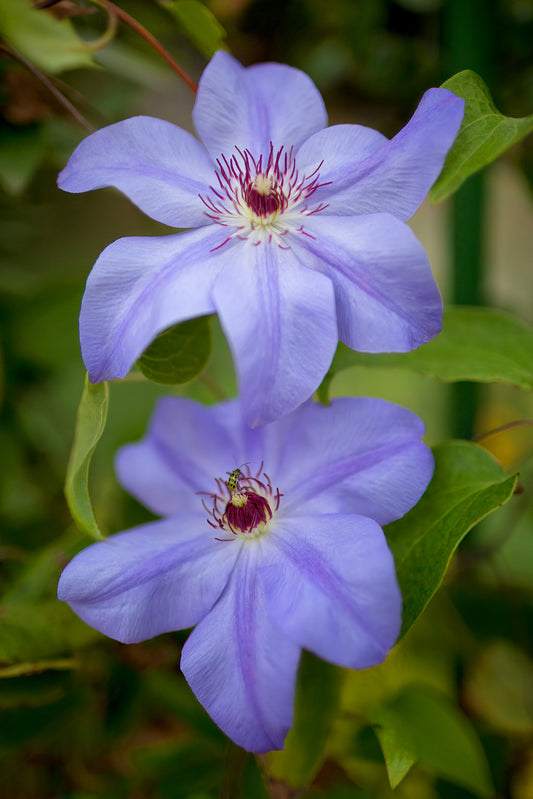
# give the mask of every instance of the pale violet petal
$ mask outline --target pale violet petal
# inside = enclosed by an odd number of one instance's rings
[[[307,218],[304,225],[308,235],[299,237],[294,241],[299,248],[316,257],[312,264],[329,276],[335,287],[335,292],[339,339],[353,349],[365,352],[402,352],[412,350],[434,338],[442,329],[442,301],[424,249],[408,226],[389,214],[373,214],[356,217],[331,217],[316,215]]]
[[[306,139],[326,126],[328,121],[327,112],[321,96],[313,81],[304,72],[284,64],[276,63],[264,63],[251,66],[246,70],[247,78],[256,102],[256,113],[261,125],[260,132],[262,137],[261,148],[264,153],[271,141],[275,150],[282,146],[298,148]]]
[[[126,643],[142,641],[161,633],[190,627],[202,619],[223,591],[238,555],[238,544],[229,545],[214,539],[215,533],[201,513],[189,513],[148,524],[110,537],[81,551],[62,572],[58,588],[58,599],[67,602],[83,621],[108,636]]]
[[[274,623],[296,644],[335,664],[350,668],[365,668],[381,663],[399,635],[401,624],[401,595],[397,583],[393,558],[381,528],[372,520],[360,516],[340,515],[312,516],[279,520],[270,535],[269,544],[259,569],[269,613]]]
[[[218,51],[207,66],[200,80],[193,116],[194,122],[199,135],[212,157],[217,158],[222,154],[229,156],[233,154],[236,147],[250,150],[253,156],[258,157],[261,153],[268,154],[271,141],[275,150],[282,146],[288,149],[299,146],[304,140],[327,124],[327,114],[320,94],[309,77],[303,72],[283,64],[262,64],[245,69],[225,51]]]
[[[347,164],[357,164],[387,144],[389,140],[384,135],[369,127],[353,124],[341,124],[331,126],[319,131],[305,140],[296,154],[296,162],[300,174],[312,174],[319,170],[320,178],[319,183],[328,185],[317,195],[334,194],[339,181],[343,179]]]
[[[169,396],[159,399],[147,433],[142,441],[122,447],[117,454],[116,467],[121,484],[143,504],[159,515],[167,515],[200,508],[202,498],[210,508],[212,503],[205,493],[218,493],[215,477],[227,481],[228,472],[249,462],[254,472],[263,460],[263,428],[251,429],[244,423],[238,401],[231,401],[207,407],[187,398]]]
[[[291,411],[309,397],[322,380],[330,364],[336,347],[337,337],[332,285],[327,277],[302,265],[291,251],[278,247],[274,242],[264,241],[256,246],[246,240],[232,266],[221,272],[214,285],[213,298],[224,331],[231,347],[238,375],[244,416],[250,426],[267,423]]]
[[[298,169],[308,175],[323,160],[320,170],[320,184],[326,184],[317,189],[314,198],[317,202],[326,204],[323,214],[339,216],[388,212],[403,220],[410,219],[441,172],[447,154],[459,130],[464,111],[464,100],[446,89],[432,88],[425,93],[411,120],[394,138],[375,149],[370,148],[369,154],[361,158],[362,152],[348,135],[344,142],[334,127],[316,134],[298,152]]]
[[[213,313],[215,309],[211,297],[211,286],[223,262],[216,248],[227,235],[226,231],[212,225],[206,228],[164,237],[140,237],[120,239],[107,247],[98,258],[88,278],[80,315],[80,337],[83,359],[92,382],[124,377],[137,359],[159,333],[177,323],[195,317]]]
[[[262,584],[257,579],[256,562],[261,552],[261,541],[250,541],[245,543],[225,591],[205,619],[195,628],[182,650],[181,668],[188,682],[198,699],[219,727],[236,743],[248,751],[263,752],[282,748],[285,737],[292,722],[295,685],[300,648],[286,637],[281,630],[273,625],[265,609],[265,598]],[[235,543],[221,544],[231,549]]]
[[[423,421],[409,410],[378,398],[348,397],[334,399],[328,408],[317,403],[307,403],[288,417],[285,444],[271,470],[283,497],[280,513],[350,512],[370,517],[382,525],[401,517],[419,500],[432,477],[434,465],[432,453],[420,440],[424,433]]]
[[[75,150],[58,178],[58,186],[67,192],[78,193],[113,185],[125,194],[142,210],[154,219],[174,227],[193,227],[203,225],[209,221],[205,214],[205,207],[198,195],[206,193],[214,181],[214,165],[206,151],[191,134],[166,121],[146,116],[140,116],[121,121],[96,131],[81,142]]]

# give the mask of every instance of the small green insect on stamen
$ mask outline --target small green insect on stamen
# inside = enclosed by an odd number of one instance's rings
[[[208,524],[216,530],[221,530],[232,537],[216,537],[216,541],[230,541],[237,537],[255,538],[267,531],[269,522],[279,507],[282,495],[277,488],[273,491],[269,476],[262,471],[263,462],[255,475],[251,474],[248,462],[226,472],[228,479],[215,478],[218,493],[210,495],[213,501],[212,511],[202,500],[204,507],[211,518],[207,519]]]
[[[232,471],[227,473],[229,476],[226,482],[228,489],[232,492],[240,488],[240,479],[243,473],[239,467],[238,467]]]

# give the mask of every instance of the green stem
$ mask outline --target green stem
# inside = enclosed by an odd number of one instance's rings
[[[13,665],[0,667],[0,678],[9,678],[23,676],[27,676],[31,674],[37,674],[47,670],[69,670],[79,668],[80,664],[78,660],[74,658],[59,658],[61,659],[43,660],[44,661],[17,663]]]

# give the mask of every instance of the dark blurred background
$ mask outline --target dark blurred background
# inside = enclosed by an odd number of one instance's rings
[[[9,799],[132,799],[297,796],[282,784],[263,784],[256,762],[228,744],[201,709],[176,670],[182,634],[164,636],[142,645],[121,646],[90,630],[54,599],[60,568],[86,541],[74,528],[63,498],[63,483],[84,376],[77,335],[77,319],[86,276],[103,246],[124,235],[163,234],[170,229],[149,220],[113,189],[77,196],[60,193],[54,180],[85,131],[25,64],[0,51],[0,321],[0,578],[2,586],[0,642],[0,796]],[[504,468],[520,469],[524,492],[476,530],[454,560],[448,582],[389,662],[371,675],[350,674],[326,759],[308,796],[467,799],[475,794],[434,758],[414,768],[392,795],[374,731],[363,721],[360,694],[376,696],[413,684],[439,693],[458,712],[465,711],[480,738],[499,797],[533,799],[532,533],[533,433],[525,427],[489,442]],[[423,92],[463,69],[475,69],[488,84],[499,111],[518,117],[533,112],[533,1],[525,0],[213,0],[205,3],[226,30],[226,45],[245,65],[267,60],[287,62],[309,73],[324,96],[331,121],[371,125],[391,137],[411,116]],[[411,223],[428,251],[447,303],[495,305],[533,322],[532,222],[533,142],[530,136],[489,170],[470,178],[454,198],[436,207],[425,203]],[[192,93],[136,32],[121,23],[113,42],[93,55],[100,68],[60,71],[52,81],[94,128],[140,113],[161,116],[191,130]],[[412,408],[426,420],[430,445],[452,435],[467,437],[532,414],[530,398],[510,386],[443,385],[405,372],[357,367],[336,376],[332,392],[379,395]],[[156,396],[169,390],[141,380],[112,384],[109,422],[92,464],[92,492],[97,518],[108,533],[149,519],[148,513],[122,492],[113,477],[112,460],[118,445],[141,436]],[[162,3],[151,0],[117,0],[120,6],[145,25],[197,81],[206,61]],[[206,402],[216,401],[215,380],[230,394],[235,390],[230,357],[217,324],[213,321],[214,353],[205,376],[180,390]],[[42,13],[70,19],[83,39],[96,40],[107,26],[104,10],[88,0],[63,0]],[[435,737],[437,750],[450,743]]]

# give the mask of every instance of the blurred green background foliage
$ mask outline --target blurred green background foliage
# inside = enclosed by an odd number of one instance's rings
[[[86,277],[100,250],[119,236],[165,234],[169,229],[148,219],[112,189],[75,197],[58,191],[54,180],[75,146],[92,129],[138,113],[160,116],[191,130],[192,92],[136,32],[91,0],[62,0],[36,12],[42,21],[27,23],[28,0],[0,0],[0,108],[0,318],[0,581],[0,796],[9,799],[200,799],[310,796],[334,799],[467,799],[471,796],[533,799],[533,542],[533,428],[519,427],[486,441],[505,470],[520,471],[520,492],[470,534],[455,556],[443,587],[385,664],[369,671],[345,673],[306,657],[301,680],[327,685],[325,704],[310,709],[317,738],[306,742],[304,724],[286,755],[255,759],[228,743],[199,706],[178,670],[179,649],[186,635],[176,632],[133,647],[118,644],[89,629],[55,598],[57,579],[68,558],[90,541],[75,529],[64,499],[63,484],[84,377],[77,335],[77,320]],[[119,0],[120,7],[145,26],[196,81],[214,47],[225,46],[245,64],[268,60],[287,62],[309,73],[325,97],[331,121],[368,124],[391,136],[407,121],[423,92],[463,69],[475,69],[489,86],[498,108],[509,116],[525,116],[533,110],[533,2],[526,0],[207,0],[201,10],[162,0]],[[471,178],[453,199],[436,207],[425,204],[412,223],[429,252],[446,301],[474,305],[484,302],[533,322],[531,253],[533,142],[529,136],[489,170]],[[422,374],[360,364],[334,375],[330,392],[381,396],[411,408],[426,420],[429,445],[454,435],[470,437],[532,414],[530,396],[509,385],[441,384]],[[110,385],[110,418],[91,465],[91,493],[98,523],[108,533],[148,520],[149,514],[119,488],[111,465],[118,445],[141,437],[156,397],[169,391],[136,375]],[[213,351],[205,373],[176,390],[208,403],[236,390],[231,358],[216,320],[211,320]],[[77,119],[53,92],[54,88],[75,107]]]

